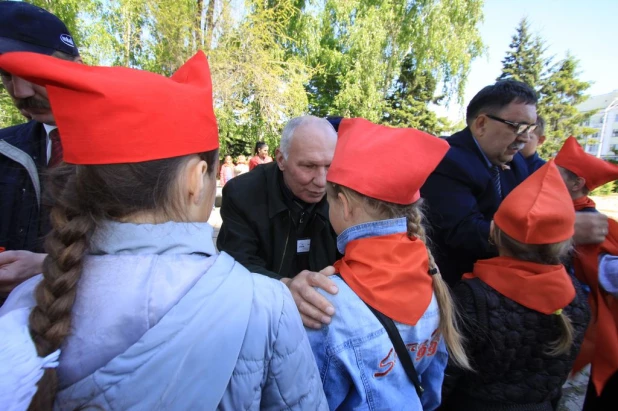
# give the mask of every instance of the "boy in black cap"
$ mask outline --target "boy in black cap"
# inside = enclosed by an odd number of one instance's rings
[[[46,208],[42,202],[42,173],[62,160],[62,148],[45,89],[16,76],[0,71],[0,77],[5,88],[16,106],[30,122],[0,130],[0,252],[0,286],[0,302],[20,282],[41,272],[43,258],[42,239],[48,230],[48,217]],[[81,62],[78,50],[65,24],[53,14],[36,6],[24,2],[10,1],[0,1],[0,53],[25,51],[51,55],[62,59]]]

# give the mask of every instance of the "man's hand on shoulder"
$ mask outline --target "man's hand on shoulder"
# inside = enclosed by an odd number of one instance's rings
[[[0,295],[7,295],[17,286],[26,280],[42,272],[43,264],[46,254],[40,253],[35,253],[23,250],[16,250],[12,251],[0,252]]]
[[[609,226],[608,225],[608,218],[605,214],[590,212],[576,212],[575,233],[573,238],[576,245],[594,244],[598,244],[604,241],[608,233]]]
[[[293,278],[283,278],[281,281],[288,286],[300,313],[304,325],[310,328],[319,329],[324,324],[329,324],[335,312],[334,308],[314,287],[319,288],[333,295],[337,293],[338,289],[334,282],[327,277],[335,273],[335,267],[329,266],[319,272],[315,272],[304,270]]]

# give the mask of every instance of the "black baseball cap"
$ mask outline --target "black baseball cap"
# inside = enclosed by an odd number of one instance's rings
[[[0,54],[13,51],[26,51],[49,55],[57,51],[73,56],[78,56],[79,52],[66,26],[58,17],[43,9],[28,3],[15,1],[0,1]]]

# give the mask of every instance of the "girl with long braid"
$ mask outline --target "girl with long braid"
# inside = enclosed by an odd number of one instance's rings
[[[218,132],[213,110],[211,80],[206,56],[201,51],[169,78],[129,68],[89,67],[38,54],[8,53],[0,56],[0,70],[46,87],[63,144],[65,163],[51,174],[53,230],[46,239],[47,256],[42,274],[16,288],[0,311],[0,409],[16,410],[85,409],[261,409],[326,409],[326,403],[311,350],[293,299],[284,284],[249,272],[226,254],[217,254],[212,241],[212,228],[207,223],[214,202],[218,153]]]
[[[343,258],[334,264],[340,277],[334,279],[340,291],[335,296],[323,293],[335,307],[336,313],[331,323],[320,330],[307,330],[322,378],[330,409],[434,410],[441,402],[441,387],[449,351],[454,362],[465,368],[469,367],[454,317],[454,309],[450,294],[427,247],[419,189],[450,148],[446,142],[414,129],[399,129],[377,125],[363,119],[343,119],[339,126],[337,147],[327,177],[327,197],[331,224],[338,235],[337,244]],[[358,167],[358,158],[370,159],[376,164],[391,163],[389,168]]]

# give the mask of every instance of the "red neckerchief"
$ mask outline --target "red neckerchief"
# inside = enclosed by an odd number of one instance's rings
[[[380,236],[350,241],[346,246],[345,255],[333,265],[351,289],[366,303],[395,321],[409,325],[415,325],[422,316],[431,302],[433,291],[433,279],[428,273],[428,256],[425,244],[417,239],[411,239],[404,232],[390,235]]]
[[[498,257],[476,262],[472,273],[468,273],[463,276],[463,279],[478,278],[506,297],[532,310],[549,315],[567,306],[575,298],[575,288],[563,265],[547,265],[523,261],[508,257]]]
[[[581,211],[582,209],[591,208],[596,208],[596,205],[594,201],[587,196],[583,196],[573,200],[575,211]]]
[[[588,285],[591,290],[589,301],[593,315],[593,319],[586,333],[582,347],[573,367],[574,371],[578,371],[588,363],[592,363],[592,380],[599,396],[607,381],[618,369],[618,300],[608,294],[599,286],[598,277],[598,259],[600,254],[618,255],[618,224],[615,220],[609,219],[609,230],[604,243],[577,246],[574,261],[575,273],[578,279]]]

